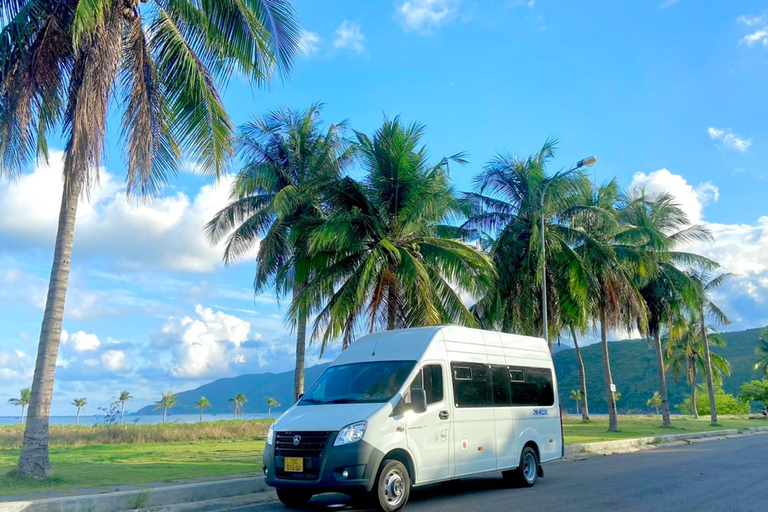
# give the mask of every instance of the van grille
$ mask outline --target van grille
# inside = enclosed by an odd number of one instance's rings
[[[276,456],[303,457],[321,457],[331,432],[278,432],[276,435],[275,444]],[[299,438],[299,444],[294,443],[295,438]]]

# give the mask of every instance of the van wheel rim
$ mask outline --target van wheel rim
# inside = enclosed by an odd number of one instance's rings
[[[523,474],[526,481],[531,482],[535,479],[537,472],[537,467],[535,458],[532,453],[528,453],[524,458],[523,469]]]
[[[393,468],[386,476],[384,480],[384,493],[387,503],[391,506],[396,506],[400,504],[404,497],[404,480],[403,476],[399,470]]]

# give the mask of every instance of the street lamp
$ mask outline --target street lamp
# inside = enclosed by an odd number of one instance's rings
[[[546,270],[545,227],[544,200],[546,191],[550,184],[558,178],[567,176],[583,167],[591,167],[595,165],[597,161],[597,157],[593,156],[589,156],[577,162],[576,166],[565,172],[558,172],[546,182],[542,190],[540,203],[541,211],[541,254],[543,267],[541,297],[542,295],[542,301],[543,338],[548,342],[547,294],[546,287]]]

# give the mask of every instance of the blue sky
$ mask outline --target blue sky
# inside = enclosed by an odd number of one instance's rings
[[[329,122],[347,119],[355,129],[371,133],[386,114],[426,124],[428,151],[435,159],[461,151],[469,152],[470,165],[451,168],[457,190],[470,189],[472,177],[496,151],[531,154],[551,135],[561,140],[553,171],[594,153],[600,160],[592,172],[598,182],[617,176],[622,185],[673,192],[694,220],[708,224],[716,241],[690,249],[714,257],[738,276],[716,296],[740,328],[768,324],[768,139],[766,89],[768,82],[768,10],[764,2],[672,1],[595,2],[490,0],[296,1],[306,45],[288,80],[255,91],[239,77],[232,80],[223,97],[236,125],[279,106],[303,108],[316,101],[325,102],[324,118]],[[90,412],[125,388],[137,396],[133,409],[155,400],[162,389],[181,391],[218,377],[262,371],[282,371],[292,367],[293,339],[282,323],[282,310],[271,295],[254,298],[251,288],[254,266],[250,259],[226,269],[219,262],[221,249],[208,247],[199,228],[226,202],[228,178],[217,184],[186,171],[157,199],[146,206],[124,201],[122,161],[116,116],[110,126],[108,155],[100,187],[79,213],[73,267],[53,409],[54,415],[75,412],[68,404],[74,396],[88,396]],[[60,194],[60,153],[53,154],[49,165],[31,166],[18,183],[0,183],[0,398],[10,396],[31,382]],[[0,416],[17,412],[0,399]]]

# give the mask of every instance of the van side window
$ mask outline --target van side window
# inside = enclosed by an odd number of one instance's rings
[[[544,368],[515,368],[511,367],[509,372],[511,381],[511,388],[512,404],[518,406],[550,406],[554,405],[554,390],[551,370]]]
[[[493,406],[493,401],[491,389],[491,382],[490,373],[488,365],[473,363],[452,363],[452,368],[455,403],[456,407],[486,407]]]
[[[420,389],[424,389],[426,393],[428,406],[429,405],[443,401],[443,380],[442,367],[439,365],[425,365],[415,377],[409,388],[409,391]],[[406,399],[406,403],[411,403],[410,396]]]
[[[493,401],[494,407],[511,405],[510,390],[510,382],[508,368],[505,366],[492,365],[491,370]]]

